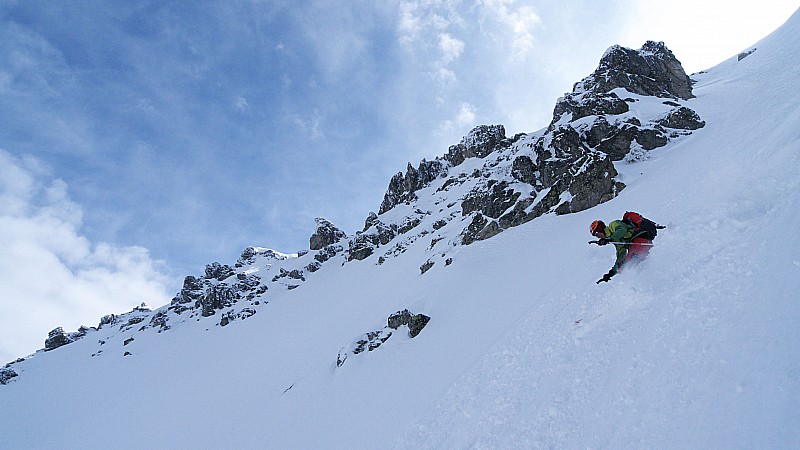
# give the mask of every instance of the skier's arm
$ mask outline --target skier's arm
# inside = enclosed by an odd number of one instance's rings
[[[613,267],[609,272],[604,275],[601,279],[596,282],[596,284],[598,284],[602,282],[606,282],[610,281],[611,277],[613,277],[617,272]]]

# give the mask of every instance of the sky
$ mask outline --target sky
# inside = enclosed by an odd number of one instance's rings
[[[289,253],[307,248],[315,217],[326,217],[350,235],[361,229],[370,211],[377,211],[391,176],[420,161],[442,155],[475,125],[501,123],[509,135],[535,131],[549,124],[555,100],[593,70],[606,48],[616,44],[638,49],[646,40],[664,41],[690,73],[711,67],[743,50],[782,24],[800,5],[797,1],[734,2],[576,1],[558,2],[498,0],[351,1],[119,2],[72,1],[68,2],[0,0],[0,309],[0,360],[9,360],[41,348],[49,329],[96,325],[100,315],[126,311],[143,302],[160,307],[179,290],[183,276],[202,273],[205,264],[215,261],[232,264],[247,245],[263,246]]]

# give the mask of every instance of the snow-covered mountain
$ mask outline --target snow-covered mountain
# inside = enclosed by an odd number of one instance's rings
[[[44,350],[0,368],[0,440],[5,448],[81,447],[140,448],[484,448],[588,447],[681,448],[791,448],[800,446],[800,369],[797,294],[800,283],[800,241],[790,228],[800,224],[800,79],[800,12],[781,28],[751,48],[712,69],[687,77],[674,55],[662,43],[648,42],[639,50],[611,47],[595,70],[556,103],[552,123],[540,131],[508,137],[500,124],[477,127],[439,158],[412,166],[392,179],[378,212],[368,214],[363,229],[349,234],[320,218],[306,251],[290,254],[249,246],[234,264],[209,263],[204,274],[188,276],[173,299],[154,311],[143,305],[128,313],[103,317],[98,326],[49,333]],[[595,219],[614,220],[629,209],[669,226],[659,234],[649,260],[601,285],[594,284],[613,263],[612,249],[587,245],[589,223]]]

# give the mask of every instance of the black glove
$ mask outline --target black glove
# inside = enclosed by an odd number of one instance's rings
[[[608,282],[617,272],[616,270],[612,268],[609,272],[604,275],[601,279],[596,282],[596,284],[598,284],[602,282]]]
[[[599,238],[597,242],[598,245],[602,246],[607,244],[611,241],[610,240],[609,238]]]

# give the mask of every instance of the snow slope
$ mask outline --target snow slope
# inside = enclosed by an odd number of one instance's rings
[[[418,268],[430,255],[425,241],[409,246],[406,252],[379,266],[369,259],[324,268],[297,289],[273,293],[268,308],[234,326],[218,327],[207,317],[176,330],[142,332],[126,346],[121,336],[112,336],[99,356],[97,341],[85,339],[19,363],[20,378],[0,388],[0,448],[90,447],[121,448],[539,448],[800,448],[800,369],[799,344],[800,240],[793,228],[800,225],[800,78],[800,12],[784,26],[754,46],[757,50],[739,62],[735,57],[696,76],[695,98],[688,102],[706,122],[706,128],[652,152],[650,160],[617,166],[627,186],[620,196],[588,211],[562,216],[548,215],[471,245],[453,248],[451,265],[438,264],[423,275]],[[613,264],[613,249],[588,245],[588,225],[594,218],[616,219],[626,210],[636,210],[665,225],[648,260],[601,286],[594,283]],[[384,327],[387,315],[405,308],[431,316],[429,324],[414,340],[397,333],[376,351],[353,356],[337,368],[337,352],[364,333]]]

